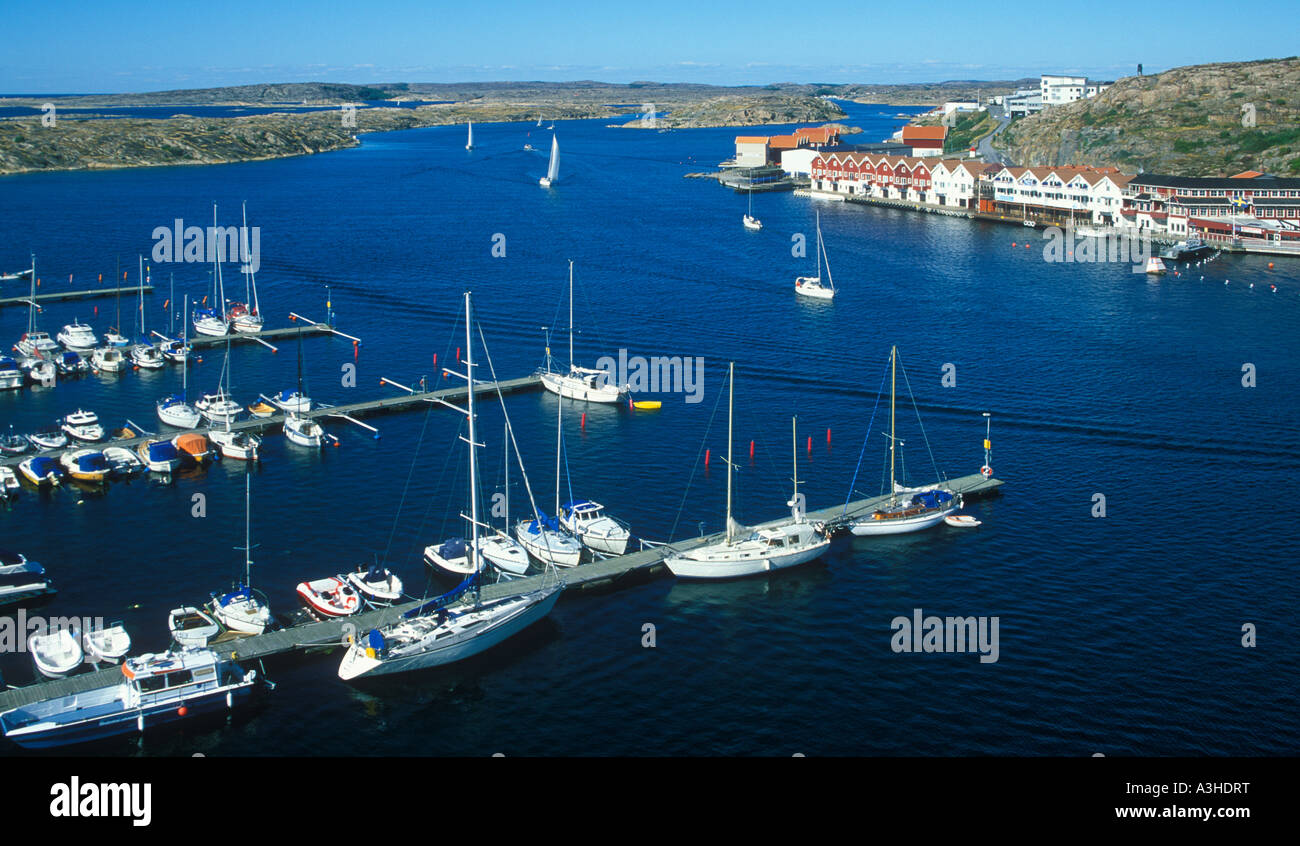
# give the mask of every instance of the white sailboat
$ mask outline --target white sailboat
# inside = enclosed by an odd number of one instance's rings
[[[479,548],[484,557],[496,567],[500,575],[505,578],[517,578],[526,574],[529,566],[529,557],[526,548],[508,534],[510,515],[510,448],[513,444],[510,426],[507,420],[503,440],[505,445],[503,517],[506,531],[488,527],[492,533],[481,538]]]
[[[559,579],[523,594],[483,602],[478,587],[484,560],[480,557],[477,570],[450,594],[412,610],[390,625],[374,629],[350,645],[340,664],[338,675],[344,680],[402,672],[444,665],[470,657],[502,642],[545,617],[553,607],[565,585]],[[466,381],[468,385],[468,442],[472,452],[476,447],[476,427],[473,409],[474,385],[471,296],[467,291],[465,298],[467,333]],[[476,503],[472,497],[471,516],[471,548],[477,548],[479,526]],[[474,601],[452,609],[450,600],[465,591],[472,591]],[[471,455],[471,469],[476,463]]]
[[[165,365],[165,359],[160,349],[156,346],[150,343],[145,325],[145,313],[143,292],[146,282],[142,256],[139,256],[139,301],[138,305],[139,339],[137,343],[130,348],[129,355],[134,366],[147,369],[162,369]]]
[[[937,525],[962,506],[962,498],[942,488],[938,484],[918,489],[910,489],[899,485],[896,476],[896,452],[903,443],[896,438],[896,396],[897,350],[891,347],[890,431],[888,435],[889,487],[888,500],[869,515],[855,518],[848,523],[849,530],[856,536],[896,534],[915,532]]]
[[[581,562],[583,544],[561,525],[558,515],[560,511],[560,475],[562,440],[562,422],[563,398],[557,400],[557,430],[555,516],[549,517],[535,510],[535,518],[522,520],[516,525],[515,538],[526,548],[528,552],[542,562],[560,567],[575,567]]]
[[[468,121],[468,129],[467,142],[465,146],[465,150],[469,151],[474,149],[472,121]]]
[[[239,460],[254,462],[259,461],[259,452],[262,441],[258,435],[247,431],[235,431],[230,427],[234,415],[226,415],[224,419],[224,428],[211,427],[207,435],[217,446],[223,456]],[[225,394],[228,398],[230,394],[230,339],[227,335],[226,365],[223,369],[226,376]]]
[[[831,275],[828,256],[826,255],[820,227],[820,214],[818,210],[817,217],[817,250],[818,272],[817,277],[796,277],[795,286],[796,293],[812,298],[831,300],[835,294],[835,289]],[[821,276],[821,267],[823,256],[826,260],[826,280],[827,284],[823,284]]]
[[[15,347],[16,351],[23,356],[39,359],[56,354],[59,350],[59,344],[45,332],[36,329],[35,315],[39,308],[36,297],[35,257],[32,253],[31,262],[31,285],[28,303],[29,307],[29,314],[27,330],[20,338]]]
[[[183,365],[182,373],[183,387],[181,395],[173,394],[158,401],[156,408],[157,415],[163,423],[183,429],[192,429],[197,427],[201,420],[201,414],[198,409],[188,403],[187,381],[188,365]],[[187,327],[183,325],[182,347],[188,348]],[[188,296],[186,296],[183,314],[188,312]]]
[[[196,309],[193,315],[194,330],[199,334],[216,337],[223,337],[228,333],[230,328],[225,315],[225,304],[224,289],[218,252],[213,250],[213,288],[211,294],[214,300],[211,306]],[[214,230],[217,224],[217,209],[214,203]]]
[[[628,387],[609,384],[608,374],[605,370],[579,367],[574,363],[573,348],[573,262],[569,261],[569,369],[566,374],[552,370],[553,364],[548,338],[546,349],[546,369],[538,373],[545,388],[561,397],[601,403],[620,403],[628,393]]]
[[[550,154],[547,175],[539,180],[539,184],[543,187],[551,187],[558,179],[560,155],[557,137],[553,135],[553,139]]]
[[[298,332],[298,386],[296,391],[286,397],[283,391],[281,397],[287,400],[292,399],[295,404],[285,407],[286,415],[283,425],[284,434],[291,443],[311,449],[323,448],[327,435],[322,426],[310,418],[303,416],[302,400],[306,400],[306,408],[310,408],[310,403],[303,391],[303,355],[301,327]]]
[[[229,342],[227,352],[219,378],[217,390],[213,392],[205,393],[196,401],[195,406],[200,413],[211,423],[226,423],[234,421],[243,411],[242,406],[231,398],[228,392],[229,352]]]
[[[741,577],[795,566],[815,559],[829,547],[831,537],[823,525],[806,522],[803,512],[803,502],[798,491],[797,466],[797,437],[795,445],[794,495],[788,504],[792,509],[791,521],[772,527],[759,529],[742,538],[738,537],[738,524],[732,519],[732,445],[733,437],[732,414],[734,395],[734,362],[730,369],[727,469],[727,495],[726,534],[724,540],[671,555],[664,562],[673,575],[686,578],[717,579]]]
[[[264,324],[257,293],[255,277],[252,269],[251,256],[248,241],[248,230],[245,204],[243,210],[243,226],[240,232],[241,251],[240,255],[241,265],[240,269],[245,278],[245,299],[241,302],[231,302],[226,312],[226,318],[229,325],[236,332],[247,334],[261,333]]]
[[[120,296],[122,284],[125,280],[125,273],[120,270],[120,256],[115,265],[115,324],[104,334],[103,339],[106,346],[122,348],[129,346],[130,342],[128,338],[120,332],[121,324]]]
[[[743,217],[744,228],[757,231],[762,229],[762,222],[753,216],[752,201],[753,190],[751,186],[748,192],[749,198],[749,204],[747,213]]]
[[[243,582],[236,584],[230,592],[223,594],[214,594],[210,606],[213,616],[228,629],[245,634],[258,635],[265,631],[271,620],[270,608],[265,599],[258,596],[251,588],[251,552],[250,535],[251,513],[251,475],[246,475],[246,500],[245,545],[241,548],[245,553],[245,572]]]

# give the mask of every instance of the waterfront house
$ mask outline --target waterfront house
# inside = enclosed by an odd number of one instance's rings
[[[901,138],[903,144],[911,148],[911,156],[918,157],[937,156],[942,155],[944,146],[948,131],[948,126],[924,126],[908,125],[903,127]]]

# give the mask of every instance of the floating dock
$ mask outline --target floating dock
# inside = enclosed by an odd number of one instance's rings
[[[217,347],[224,347],[228,340],[233,345],[260,341],[265,342],[295,338],[301,332],[303,338],[334,334],[336,330],[332,326],[323,323],[266,330],[256,333],[231,332],[226,336],[220,337],[190,334],[188,344],[195,350]]]
[[[372,610],[349,617],[297,625],[254,636],[240,637],[213,643],[212,648],[238,661],[249,662],[309,649],[343,648],[349,633],[357,637],[372,628],[388,623],[428,600],[419,598],[388,608]],[[663,559],[671,554],[721,540],[724,536],[719,533],[598,560],[572,568],[561,568],[559,573],[569,589],[616,583],[637,572],[648,575],[663,571]],[[118,683],[122,678],[120,667],[112,667],[0,692],[0,712],[45,699],[78,693]],[[835,525],[846,517],[867,513],[886,501],[887,497],[880,496],[808,512],[806,516],[809,521]],[[971,499],[990,495],[1003,484],[1001,480],[975,474],[950,480],[940,486]],[[481,596],[486,600],[521,594],[540,587],[545,576],[539,575],[483,586]],[[452,391],[435,392],[447,398],[459,393],[463,397],[465,388]],[[790,518],[784,517],[754,528],[782,523]],[[531,377],[516,382],[536,380]]]
[[[126,288],[100,288],[85,290],[68,291],[49,293],[37,293],[35,299],[36,303],[100,298],[121,295],[137,296],[141,293],[154,294],[154,288],[151,284]],[[22,305],[29,305],[31,298],[27,295],[19,297],[0,298],[0,308]]]

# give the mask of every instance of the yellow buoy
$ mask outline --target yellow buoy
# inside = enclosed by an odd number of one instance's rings
[[[633,404],[634,408],[641,410],[651,410],[660,409],[662,405],[662,401],[650,400],[645,400],[641,401],[634,401]]]

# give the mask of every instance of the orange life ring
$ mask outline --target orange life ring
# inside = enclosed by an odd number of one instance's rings
[[[980,468],[980,474],[985,478],[991,478],[993,474],[993,470],[990,465],[985,465]]]

